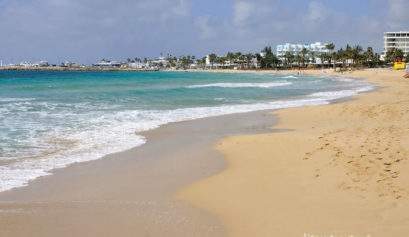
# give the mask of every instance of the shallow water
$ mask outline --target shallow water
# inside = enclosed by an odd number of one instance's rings
[[[328,104],[330,101],[373,89],[373,85],[362,81],[346,78],[332,78],[324,76],[288,75],[249,73],[142,72],[81,72],[53,71],[0,71],[0,191],[26,185],[29,180],[48,174],[51,169],[64,167],[72,163],[97,159],[107,154],[122,151],[144,144],[147,140],[139,132],[156,128],[167,123],[227,114],[310,105]]]

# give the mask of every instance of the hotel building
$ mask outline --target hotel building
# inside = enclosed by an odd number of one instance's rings
[[[382,54],[382,59],[386,56],[386,52],[394,48],[400,49],[407,55],[409,52],[409,31],[400,31],[398,32],[385,32],[384,35],[384,50]]]
[[[317,64],[321,64],[322,63],[319,57],[322,53],[329,53],[329,51],[326,47],[327,43],[316,42],[315,43],[307,44],[290,44],[292,43],[281,44],[277,45],[277,56],[282,60],[284,59],[284,55],[289,52],[290,53],[294,55],[301,55],[301,51],[305,48],[309,51],[310,60],[312,59],[311,57],[311,53],[313,52],[315,56],[315,60]]]

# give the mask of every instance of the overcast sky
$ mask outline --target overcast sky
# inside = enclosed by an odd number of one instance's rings
[[[208,53],[226,53],[227,51],[258,52],[265,46],[270,45],[275,49],[278,43],[334,42],[338,48],[348,43],[374,47],[379,53],[382,49],[384,31],[401,30],[409,30],[409,0],[251,0],[66,0],[0,0],[0,59],[7,63],[11,62],[47,60],[56,64],[66,60],[89,64],[101,59],[125,60],[129,57],[157,57],[160,53],[176,55],[194,55],[201,57]]]

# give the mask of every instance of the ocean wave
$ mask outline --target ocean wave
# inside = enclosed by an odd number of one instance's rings
[[[123,111],[105,115],[89,120],[89,123],[94,125],[84,130],[72,131],[59,131],[55,132],[50,136],[43,139],[42,143],[45,144],[45,140],[54,146],[60,142],[58,138],[64,138],[64,141],[70,146],[64,150],[64,146],[57,152],[48,154],[34,159],[27,159],[4,166],[0,166],[0,191],[5,191],[13,188],[27,185],[29,181],[41,176],[50,175],[50,170],[57,168],[63,168],[73,163],[82,162],[98,159],[108,154],[124,151],[141,145],[146,142],[146,138],[136,133],[157,128],[168,123],[237,113],[241,113],[264,110],[270,110],[294,107],[319,105],[328,104],[331,100],[353,95],[362,92],[373,89],[373,87],[363,87],[353,90],[331,91],[314,93],[302,99],[284,100],[262,103],[231,105],[227,105],[212,107],[203,107],[187,108],[171,110],[141,110]]]
[[[36,99],[34,98],[0,98],[0,102],[11,102],[26,101],[31,101]]]
[[[282,78],[290,78],[295,79],[298,77],[291,75],[287,75],[289,76],[285,76]]]
[[[29,181],[42,176],[51,175],[50,171],[56,168],[62,168],[74,163],[99,159],[106,155],[127,150],[142,145],[146,142],[146,138],[138,134],[143,131],[151,130],[168,123],[238,113],[296,107],[328,104],[332,100],[350,96],[374,89],[374,87],[362,82],[347,83],[349,88],[339,90],[316,92],[301,98],[297,98],[247,104],[226,105],[185,108],[170,110],[132,110],[112,111],[111,106],[105,110],[93,111],[92,105],[86,103],[74,106],[65,105],[60,111],[60,104],[37,102],[17,101],[4,108],[15,111],[26,111],[35,106],[37,112],[30,112],[30,116],[36,117],[38,122],[44,119],[56,119],[62,123],[55,129],[52,124],[44,123],[23,123],[26,121],[24,116],[20,118],[14,116],[4,120],[10,128],[15,123],[24,124],[24,145],[35,144],[39,146],[39,152],[30,149],[31,153],[36,153],[34,157],[21,157],[0,167],[0,192],[27,185]],[[219,83],[199,85],[191,85],[190,88],[205,87],[226,87],[230,88],[253,87],[266,88],[280,86],[291,85],[291,82],[282,81],[267,83]],[[38,136],[33,130],[38,128],[33,126],[44,126],[37,129],[43,131],[51,131]],[[72,111],[86,111],[91,105],[91,111],[83,114],[77,114]],[[218,97],[214,100],[224,100],[229,98]],[[64,124],[67,119],[73,124]],[[0,157],[0,160],[7,160],[7,157]],[[50,114],[42,114],[49,110]]]
[[[350,78],[338,77],[333,78],[334,81],[347,82],[351,82],[356,81],[356,79]]]
[[[274,87],[291,85],[294,83],[283,81],[279,82],[261,83],[214,83],[210,84],[194,85],[187,86],[184,88],[198,88],[213,87],[232,88],[270,88]]]
[[[331,91],[319,92],[308,95],[310,96],[308,97],[324,98],[327,100],[333,100],[352,96],[361,93],[373,90],[375,88],[371,86],[363,86],[365,87],[361,87],[354,89],[343,90],[337,91]]]

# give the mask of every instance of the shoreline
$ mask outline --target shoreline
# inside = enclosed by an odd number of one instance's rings
[[[29,186],[14,189],[0,193],[0,236],[26,236],[33,232],[37,236],[82,236],[86,233],[92,236],[133,236],[137,235],[162,236],[226,236],[224,229],[217,218],[187,204],[176,201],[171,197],[175,191],[193,182],[220,172],[225,168],[225,160],[212,148],[217,141],[228,135],[264,133],[275,120],[274,115],[269,115],[267,110],[247,113],[228,115],[167,124],[157,129],[142,133],[149,140],[145,145],[123,152],[112,154],[98,160],[74,164],[64,168],[52,170],[53,175],[39,178],[31,182]],[[81,222],[76,221],[80,217]]]
[[[22,190],[20,194],[17,194],[17,198],[20,195],[21,200],[24,200],[27,196],[23,194],[25,193],[29,193],[31,197],[28,199],[33,198],[32,195],[34,192],[34,199],[39,198],[39,200],[43,200],[46,195],[48,187],[51,183],[53,185],[64,183],[66,184],[68,180],[67,181],[68,178],[59,179],[52,181],[54,178],[55,180],[54,175],[51,176],[47,176],[39,179],[38,182],[36,180],[30,183],[40,183],[44,181],[42,180],[50,180],[44,187],[44,184],[39,184],[39,186],[35,187],[31,185],[27,187],[23,187],[15,190],[7,191],[5,192],[12,193],[19,193],[20,191],[17,191],[21,189],[30,190],[30,189],[33,191],[23,191]],[[257,111],[259,112],[242,113],[230,115],[223,115],[219,117],[213,117],[201,119],[199,119],[191,121],[185,121],[168,124],[163,126],[166,131],[166,127],[179,126],[180,126],[180,124],[190,123],[191,122],[200,120],[199,122],[203,120],[211,121],[213,119],[224,119],[224,120],[228,117],[243,117],[244,114],[250,114],[263,113],[266,111]],[[4,204],[6,205],[6,209],[11,208],[10,210],[15,210],[16,206],[13,205],[15,204],[8,204],[4,202],[4,196],[6,196],[6,200],[8,199],[7,196],[15,198],[14,194],[8,195],[1,195],[5,193],[0,193],[0,205],[0,209],[4,208]],[[93,161],[77,164],[72,165],[78,168],[75,169],[81,170],[79,169],[83,169],[85,168],[80,166],[86,165],[88,167],[97,166],[93,163],[104,163],[102,160],[108,159],[106,157],[95,161]],[[211,217],[207,216],[206,212],[197,214],[196,211],[189,210],[184,213],[195,213],[193,216],[206,219],[206,221],[208,221],[214,217]],[[201,180],[206,177],[211,175],[208,174],[203,177],[193,179],[191,178],[186,182],[182,185],[179,185],[179,187],[174,189],[173,192],[187,185],[192,182],[194,182],[198,180]],[[70,176],[76,173],[65,169],[70,169],[70,167],[66,167],[68,168],[64,168],[60,169],[54,171],[59,174],[59,172],[68,174],[71,172]],[[156,132],[160,133],[164,129],[159,128],[145,133],[148,133],[146,134],[156,133]],[[71,192],[76,192],[77,194],[84,195],[82,194],[81,194],[81,190],[79,191],[74,189],[78,189],[75,187],[71,187]],[[117,153],[110,155],[106,156],[109,157],[113,157],[118,156],[118,154],[130,152],[131,151],[124,151],[126,152]],[[60,196],[56,198],[59,199],[65,199],[65,203],[70,196],[66,197],[64,196]],[[220,166],[217,172],[209,172],[213,175],[216,175],[217,173],[222,172],[223,169],[220,170]],[[39,208],[35,206],[39,204],[35,202],[32,202],[33,206],[30,208],[37,209]],[[224,133],[220,138],[219,136],[219,140],[226,136],[231,135],[233,134],[230,134]],[[144,145],[130,150],[134,153],[135,149],[140,149],[147,144]],[[210,222],[217,226],[217,221],[211,220]],[[68,188],[63,188],[66,190],[60,192],[66,195],[67,189]],[[216,228],[217,229],[219,229],[220,233],[224,231],[220,230],[221,226]],[[91,202],[95,203],[99,200],[92,200]],[[237,127],[233,130],[239,130],[240,128],[241,127]],[[46,197],[47,203],[51,200],[47,200],[50,197]],[[241,71],[239,71],[235,70],[236,73],[241,73]],[[271,121],[270,119],[268,125],[271,126]],[[120,161],[113,161],[111,162],[120,163]],[[0,226],[2,226],[1,221],[1,215],[0,218]],[[264,133],[268,131],[264,130],[261,132]],[[93,195],[91,195],[92,198],[97,198]],[[344,99],[348,100],[349,97],[347,98],[340,99],[342,100]],[[213,233],[211,236],[218,235]],[[25,206],[26,205],[22,205],[24,210]],[[218,142],[214,139],[214,143]],[[102,174],[101,173],[99,177],[100,179]],[[43,187],[44,188],[38,187],[42,185]],[[52,201],[53,205],[55,201],[55,200]],[[201,215],[206,216],[204,217],[200,217]],[[212,147],[210,144],[208,148]],[[255,122],[255,123],[260,121],[252,121]],[[284,131],[287,128],[283,128]],[[212,155],[216,157],[218,156],[216,155]],[[90,175],[88,175],[88,178],[90,178]],[[114,186],[114,183],[110,185]],[[158,189],[163,189],[163,187],[162,187]],[[81,200],[77,202],[81,203]],[[106,167],[104,168],[106,172]],[[168,194],[170,196],[171,196],[169,192]],[[172,199],[168,199],[167,201],[168,201]],[[11,205],[9,206],[7,208],[7,205]],[[56,207],[52,207],[51,209],[52,209]],[[250,129],[251,130],[254,132],[254,130]],[[77,199],[77,197],[73,198],[76,199]],[[269,73],[271,72],[267,72],[265,73]],[[84,175],[83,173],[80,175]],[[171,205],[175,205],[174,203]],[[102,166],[106,166],[106,164],[105,165]],[[50,194],[50,192],[47,193]],[[259,72],[262,73],[264,72]],[[339,75],[342,76],[344,75]],[[283,109],[278,109],[281,110]],[[270,111],[272,110],[267,110]],[[274,113],[276,112],[275,110]],[[149,143],[149,138],[148,141]],[[129,162],[129,157],[128,160]],[[104,162],[107,163],[109,162]]]
[[[377,90],[353,96],[351,101],[345,103],[282,109],[274,112],[280,119],[273,129],[291,129],[286,132],[257,135],[231,136],[219,141],[215,149],[225,156],[228,162],[228,168],[219,174],[196,182],[175,194],[175,198],[193,205],[220,217],[230,236],[301,236],[305,235],[402,236],[409,232],[407,221],[409,210],[409,172],[407,159],[409,143],[406,121],[409,116],[408,106],[409,86],[403,77],[402,72],[389,70],[351,72],[347,77],[360,77],[369,82],[378,83]]]
[[[237,114],[250,112],[254,111],[271,110],[293,107],[306,106],[304,105],[311,106],[321,104],[334,103],[330,101],[343,101],[342,98],[347,97],[351,94],[362,93],[360,92],[370,90],[374,87],[368,84],[368,87],[357,86],[341,92],[340,94],[334,94],[323,91],[323,95],[315,96],[314,94],[296,97],[292,97],[281,100],[266,101],[254,102],[250,104],[246,104],[220,105],[211,107],[203,113],[199,113],[196,117],[194,110],[191,117],[189,114],[190,119],[194,119],[218,116],[229,114]],[[0,191],[4,191],[13,188],[23,187],[26,186],[28,181],[33,180],[39,177],[49,175],[52,170],[56,168],[63,168],[73,163],[69,161],[58,167],[47,167],[42,170],[44,173],[24,179],[20,178],[14,179],[10,179],[9,185],[3,186]],[[129,146],[121,146],[121,144],[113,146],[111,147],[122,147],[119,149],[108,149],[107,151],[99,152],[100,156],[93,156],[86,158],[86,156],[80,160],[75,160],[78,162],[83,162],[100,159],[104,156],[114,153],[120,152],[143,145],[145,140],[142,135],[141,137],[139,145],[135,143]],[[185,118],[177,118],[162,122],[156,125],[161,126],[167,123],[185,121]],[[268,70],[264,72],[260,72],[258,74],[271,75]],[[186,108],[191,110],[200,109],[200,107]],[[210,71],[205,73],[221,73],[218,71]],[[236,70],[233,72],[243,74],[246,72],[242,72]],[[290,74],[283,72],[289,77],[295,78]],[[326,76],[326,78],[331,79],[330,77]],[[135,139],[130,140],[135,142]],[[14,183],[10,181],[16,181]]]

